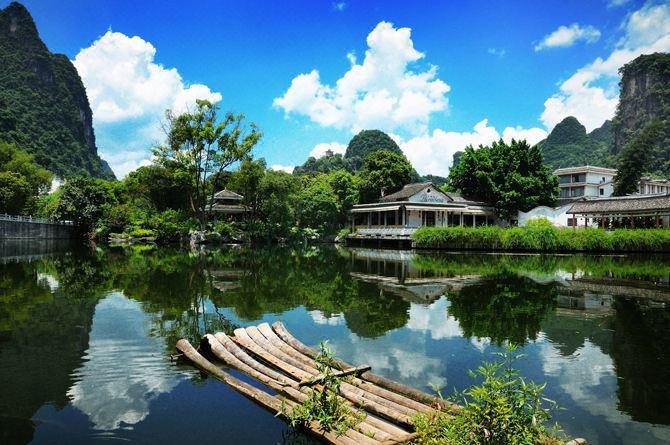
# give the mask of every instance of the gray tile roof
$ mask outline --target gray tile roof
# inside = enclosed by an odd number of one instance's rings
[[[670,211],[670,194],[659,194],[655,195],[633,195],[618,197],[588,199],[574,203],[567,213],[584,214],[611,214],[640,213],[644,212],[651,213],[658,211]]]
[[[420,183],[414,183],[405,185],[401,190],[391,194],[385,196],[380,198],[379,202],[388,202],[401,201],[408,200],[412,196],[419,192],[423,189],[428,186],[432,186],[436,188],[431,182],[424,182]]]

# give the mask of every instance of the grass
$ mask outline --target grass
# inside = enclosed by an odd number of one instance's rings
[[[670,251],[670,229],[618,229],[611,231],[595,228],[580,228],[576,230],[569,228],[556,228],[548,221],[539,219],[530,222],[526,227],[514,227],[504,228],[495,226],[469,227],[422,227],[415,232],[412,238],[418,248],[520,251],[561,252],[587,251],[604,252],[663,252]]]

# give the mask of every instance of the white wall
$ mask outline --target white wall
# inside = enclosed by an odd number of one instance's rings
[[[568,219],[572,216],[566,213],[573,204],[568,204],[564,206],[555,208],[540,206],[530,210],[529,212],[518,212],[518,226],[525,226],[530,220],[542,217],[547,218],[555,227],[568,227]],[[585,222],[585,218],[577,218],[577,227],[584,227]]]

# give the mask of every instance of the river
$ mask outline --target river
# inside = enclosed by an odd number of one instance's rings
[[[309,438],[293,432],[284,423],[220,383],[170,359],[176,341],[183,336],[196,343],[204,333],[280,319],[295,336],[313,347],[326,338],[336,354],[351,363],[370,364],[375,372],[429,392],[436,386],[447,396],[476,382],[467,374],[508,342],[516,342],[527,356],[516,363],[524,377],[547,384],[546,395],[562,408],[553,414],[569,436],[586,438],[590,444],[670,444],[670,256],[496,255],[335,248],[330,246],[255,248],[230,247],[197,252],[148,246],[91,248],[27,245],[0,248],[0,443],[75,444],[115,440],[142,443],[226,443],[265,444],[310,442]]]

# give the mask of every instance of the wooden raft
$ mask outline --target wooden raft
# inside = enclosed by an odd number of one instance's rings
[[[320,389],[323,378],[316,368],[316,352],[293,337],[280,321],[271,326],[267,323],[235,330],[233,337],[222,333],[208,334],[204,337],[197,351],[185,338],[177,341],[177,349],[195,365],[276,414],[281,413],[304,401],[315,388]],[[433,413],[440,408],[460,409],[457,405],[445,401],[412,388],[371,373],[369,365],[356,367],[337,359],[333,362],[339,374],[348,378],[341,380],[340,395],[353,410],[364,415],[362,422],[342,435],[323,430],[316,421],[306,427],[311,433],[333,444],[354,445],[392,444],[407,443],[415,438],[412,417],[420,413]],[[274,394],[263,391],[229,374],[210,361],[205,356],[214,357],[227,365],[247,374],[273,390]]]

